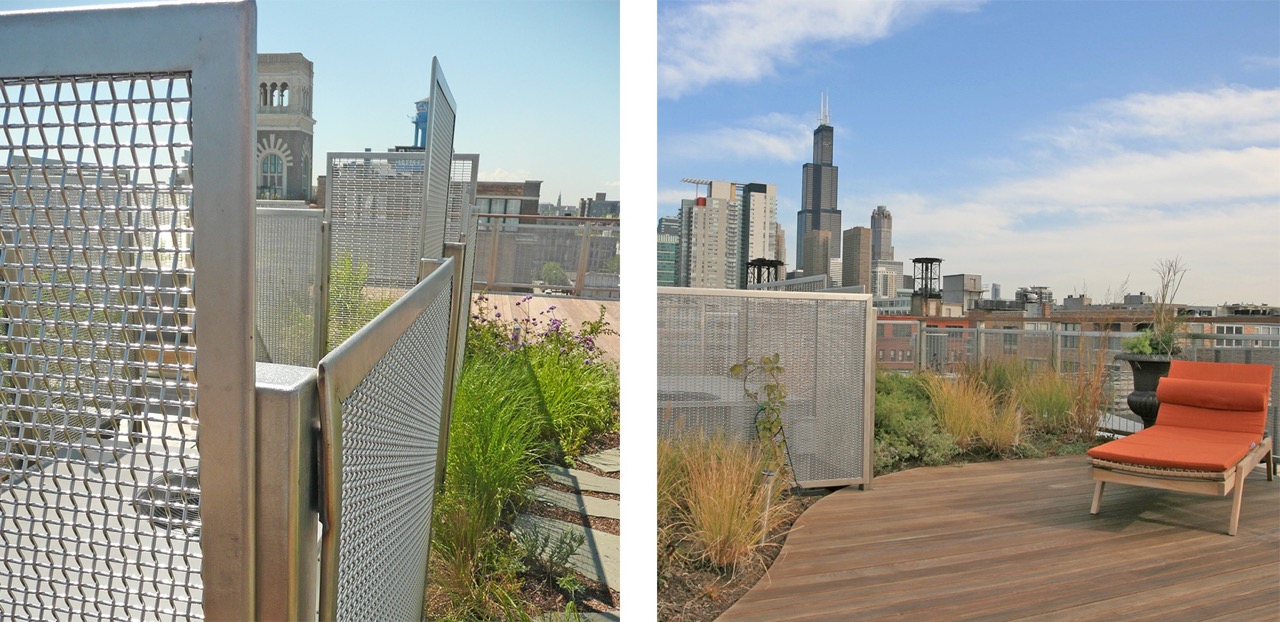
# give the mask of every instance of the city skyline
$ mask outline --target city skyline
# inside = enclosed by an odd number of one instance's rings
[[[605,191],[610,199],[619,199],[619,4],[578,0],[535,2],[495,0],[480,4],[457,1],[424,3],[402,0],[370,2],[257,0],[258,53],[301,53],[314,64],[314,175],[323,175],[328,152],[383,151],[394,146],[413,144],[415,102],[427,96],[433,55],[439,59],[458,105],[454,152],[480,154],[480,181],[542,180],[542,202],[554,202],[559,194],[567,205]],[[112,0],[6,0],[0,11],[120,4]]]
[[[844,228],[869,225],[872,210],[883,204],[893,213],[896,257],[941,256],[943,273],[974,273],[1009,290],[1047,284],[1061,297],[1084,293],[1096,300],[1155,289],[1155,261],[1178,256],[1190,267],[1178,301],[1188,304],[1280,303],[1280,63],[1280,4],[1272,2],[1017,3],[957,2],[808,3],[784,7],[765,2],[658,3],[658,215],[669,215],[690,192],[682,176],[777,183],[779,220],[787,233],[787,248],[796,249],[794,215],[800,208],[801,167],[808,159],[825,92],[835,135],[834,164],[842,169],[839,202]]]

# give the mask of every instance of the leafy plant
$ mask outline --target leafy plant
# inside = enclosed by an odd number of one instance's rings
[[[875,436],[874,449],[875,473],[879,475],[913,466],[928,466],[944,464],[961,451],[953,437],[940,429],[938,422],[931,412],[929,401],[918,375],[906,375],[878,369],[876,380],[875,407]]]
[[[1179,341],[1185,331],[1185,323],[1178,315],[1173,303],[1188,269],[1180,257],[1158,260],[1153,270],[1157,276],[1159,284],[1156,298],[1152,304],[1153,315],[1151,324],[1136,336],[1122,340],[1122,346],[1125,351],[1137,354],[1174,356],[1181,352]]]
[[[740,363],[731,366],[730,375],[736,378],[742,378],[745,395],[757,403],[758,409],[754,422],[759,441],[769,452],[771,460],[770,471],[780,474],[791,468],[781,414],[785,407],[786,391],[781,381],[781,375],[785,370],[780,363],[780,355],[776,353],[771,356],[762,356],[757,360],[749,358]],[[754,390],[751,385],[752,376],[761,375],[763,382]]]

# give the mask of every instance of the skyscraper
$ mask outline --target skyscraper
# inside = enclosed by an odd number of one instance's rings
[[[863,293],[872,293],[872,231],[864,227],[853,227],[844,231],[842,243],[843,249],[842,263],[843,273],[841,283],[843,287],[858,286],[864,286]]]
[[[681,201],[680,215],[679,253],[677,259],[677,282],[678,286],[734,289],[739,287],[739,272],[745,270],[742,248],[743,234],[741,228],[742,213],[737,184],[731,182],[703,180],[685,180],[698,185],[707,185],[707,195]]]
[[[747,288],[747,263],[755,258],[774,259],[777,247],[776,188],[774,184],[760,183],[739,184],[734,182],[693,179],[684,179],[700,188],[706,186],[706,195],[682,201],[679,217],[679,245],[677,281],[680,286],[740,289]]]
[[[802,203],[797,222],[797,263],[809,263],[810,254],[806,250],[805,245],[811,231],[827,231],[837,242],[829,245],[829,258],[841,258],[839,239],[841,228],[841,213],[837,206],[838,182],[838,167],[833,165],[833,142],[834,130],[829,121],[828,103],[824,94],[821,101],[819,124],[814,132],[813,161],[802,166]],[[827,273],[830,268],[811,263],[804,268],[807,275]],[[810,267],[817,271],[810,272]]]
[[[894,257],[894,250],[892,244],[892,215],[886,206],[881,205],[876,208],[871,215],[872,259],[877,260],[892,261]]]

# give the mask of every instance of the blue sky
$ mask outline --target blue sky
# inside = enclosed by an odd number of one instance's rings
[[[384,150],[395,145],[412,144],[414,101],[427,96],[432,56],[438,56],[458,107],[455,152],[480,154],[480,179],[499,181],[542,180],[542,201],[553,203],[561,192],[567,205],[602,191],[615,200],[619,192],[619,10],[616,2],[585,0],[430,2],[406,0],[347,1],[339,0],[258,0],[258,48],[260,52],[301,52],[314,63],[313,115],[316,120],[314,150],[318,165],[329,151]],[[117,3],[100,0],[2,0],[0,11]]]
[[[1244,302],[1280,304],[1280,1],[1060,2],[901,1],[777,3],[751,0],[731,3],[659,2],[658,7],[658,214],[670,215],[694,192],[684,177],[777,183],[780,221],[788,231],[788,250],[793,253],[802,164],[809,160],[821,93],[828,93],[844,226],[868,226],[871,210],[885,204],[893,214],[896,259],[943,257],[943,274],[976,273],[1001,286],[1006,298],[1019,286],[1048,285],[1059,298],[1083,292],[1099,302],[1127,291],[1153,291],[1155,261],[1180,256],[1189,267],[1178,301],[1193,304]]]

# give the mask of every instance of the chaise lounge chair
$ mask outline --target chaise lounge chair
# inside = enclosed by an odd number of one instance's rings
[[[1090,514],[1098,514],[1104,485],[1109,482],[1185,492],[1223,496],[1234,491],[1228,534],[1235,536],[1238,525],[1245,477],[1265,458],[1267,480],[1273,480],[1272,442],[1265,432],[1267,406],[1271,387],[1272,368],[1267,365],[1175,361],[1171,365],[1169,376],[1160,380],[1156,391],[1160,404],[1156,424],[1135,434],[1109,442],[1089,450],[1092,479],[1097,481]]]

